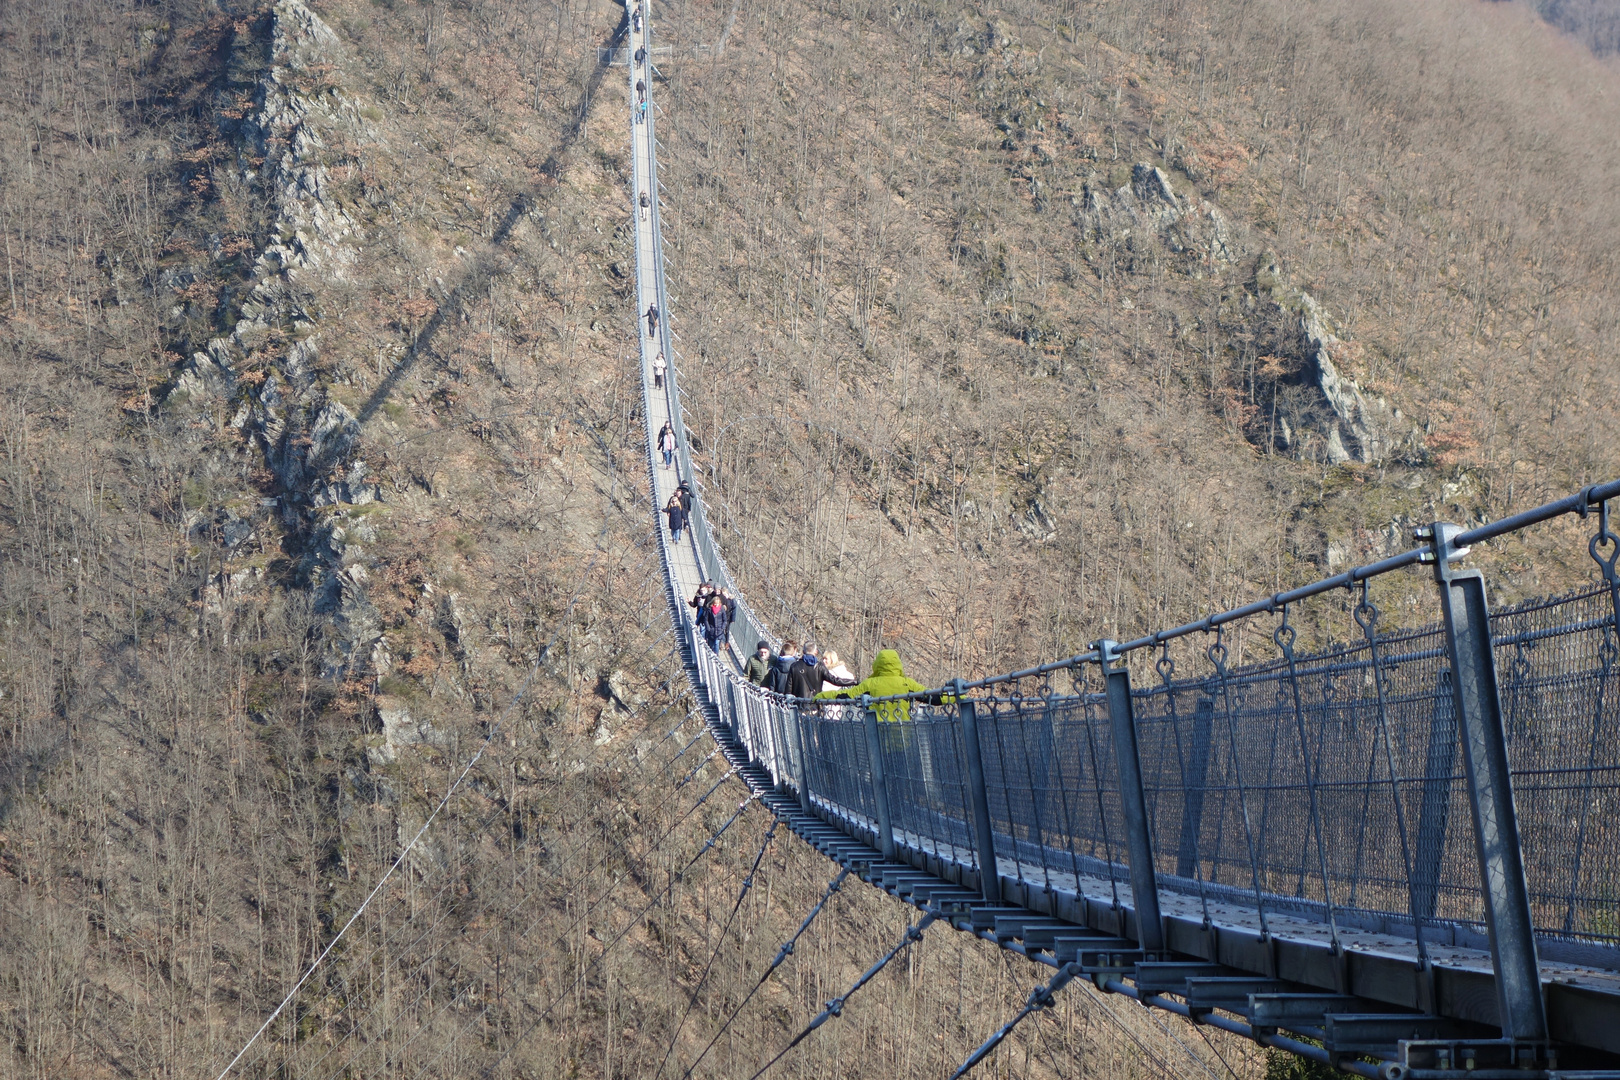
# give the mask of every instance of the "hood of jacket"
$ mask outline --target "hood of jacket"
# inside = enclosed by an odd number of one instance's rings
[[[877,653],[872,665],[872,675],[876,677],[889,676],[904,676],[900,658],[896,650],[890,649],[884,649]]]
[[[775,656],[774,663],[778,669],[785,673],[789,671],[793,665],[800,659],[796,656]]]

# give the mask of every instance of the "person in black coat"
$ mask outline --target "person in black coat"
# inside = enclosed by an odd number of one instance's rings
[[[799,653],[796,641],[783,641],[780,654],[772,659],[772,665],[766,677],[764,685],[772,692],[783,695],[787,694],[789,687],[789,678],[792,667],[797,662]]]
[[[824,682],[844,687],[855,685],[858,680],[842,678],[834,674],[815,656],[816,644],[806,641],[803,654],[791,667],[788,674],[788,696],[803,699],[813,698],[822,690]]]
[[[665,508],[665,512],[668,518],[668,524],[672,541],[679,542],[687,523],[687,514],[678,497],[672,496]]]
[[[714,652],[719,652],[728,635],[731,619],[728,611],[718,593],[711,593],[706,604],[699,612],[697,621],[706,641]]]

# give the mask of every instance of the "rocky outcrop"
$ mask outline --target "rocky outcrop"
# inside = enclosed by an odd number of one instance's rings
[[[236,50],[253,81],[228,85],[218,102],[221,127],[235,148],[234,181],[274,211],[245,280],[224,290],[220,318],[232,330],[192,352],[173,377],[166,400],[180,409],[220,400],[235,404],[230,424],[250,436],[276,480],[278,510],[300,556],[300,581],[316,593],[316,610],[324,619],[327,674],[339,675],[374,667],[381,626],[366,595],[364,546],[375,538],[368,512],[381,495],[360,455],[360,425],[348,407],[330,397],[317,374],[320,345],[320,287],[343,278],[355,261],[362,230],[331,179],[334,168],[349,168],[332,143],[373,143],[379,138],[354,98],[333,80],[345,62],[338,36],[300,0],[277,0],[266,16],[240,30]]]
[[[1111,191],[1088,183],[1080,200],[1079,212],[1082,229],[1088,240],[1123,242],[1138,234],[1157,237],[1172,253],[1193,255],[1212,264],[1223,265],[1233,262],[1240,254],[1228,223],[1218,208],[1203,200],[1178,196],[1164,171],[1145,162],[1133,166],[1131,182]]]
[[[1325,434],[1325,457],[1332,465],[1347,462],[1375,463],[1387,459],[1397,447],[1396,429],[1401,417],[1384,398],[1366,396],[1355,380],[1342,375],[1333,362],[1332,352],[1343,343],[1329,330],[1320,305],[1307,292],[1297,294],[1298,325],[1312,380],[1331,414]]]

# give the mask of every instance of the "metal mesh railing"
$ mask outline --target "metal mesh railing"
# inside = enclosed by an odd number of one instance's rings
[[[1281,657],[1228,668],[1220,624],[1195,673],[1178,675],[1163,641],[1157,682],[1131,691],[1155,868],[1159,887],[1189,896],[1415,937],[1478,942],[1485,920],[1445,632],[1441,625],[1385,632],[1364,592],[1353,610],[1357,640],[1296,654],[1286,616],[1272,628]],[[1620,672],[1616,672],[1616,587],[1607,576],[1593,587],[1495,612],[1490,623],[1535,931],[1543,937],[1620,944]],[[1047,670],[1036,692],[1023,697],[1016,678],[973,695],[985,799],[1000,876],[1050,889],[1128,889],[1127,830],[1106,697],[1083,683],[1090,655],[1062,665],[1076,677],[1070,693],[1055,693]],[[886,778],[882,792],[873,783],[863,708],[858,701],[798,706],[743,682],[727,665],[711,658],[702,668],[705,685],[719,689],[724,713],[776,783],[805,793],[820,813],[866,835],[878,828],[878,799],[885,799],[897,852],[978,869],[966,748],[957,706],[913,702],[909,719],[877,722]]]

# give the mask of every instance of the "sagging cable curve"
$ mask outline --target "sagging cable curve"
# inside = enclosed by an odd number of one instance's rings
[[[692,1063],[682,1074],[682,1080],[689,1080],[693,1072],[740,1014],[743,1009],[768,980],[771,974],[793,954],[797,942],[834,894],[839,891],[849,872],[848,868],[843,868],[830,882],[821,898],[801,923],[797,930],[780,948],[776,956],[753,986]]]
[[[758,1080],[784,1056],[817,1029],[829,1020],[840,1015],[849,998],[880,973],[885,966],[922,938],[922,934],[938,917],[936,911],[930,910],[917,924],[908,927],[901,939],[892,949],[862,974],[844,995],[831,999],[820,1013],[767,1063],[754,1073],[750,1080]]]
[[[950,1080],[958,1080],[994,1051],[997,1046],[1028,1016],[1051,1007],[1054,1003],[1056,993],[1082,971],[1078,963],[1069,963],[1060,968],[1049,982],[1033,989],[1022,1009],[1010,1020],[994,1033],[965,1060],[952,1075]]]

